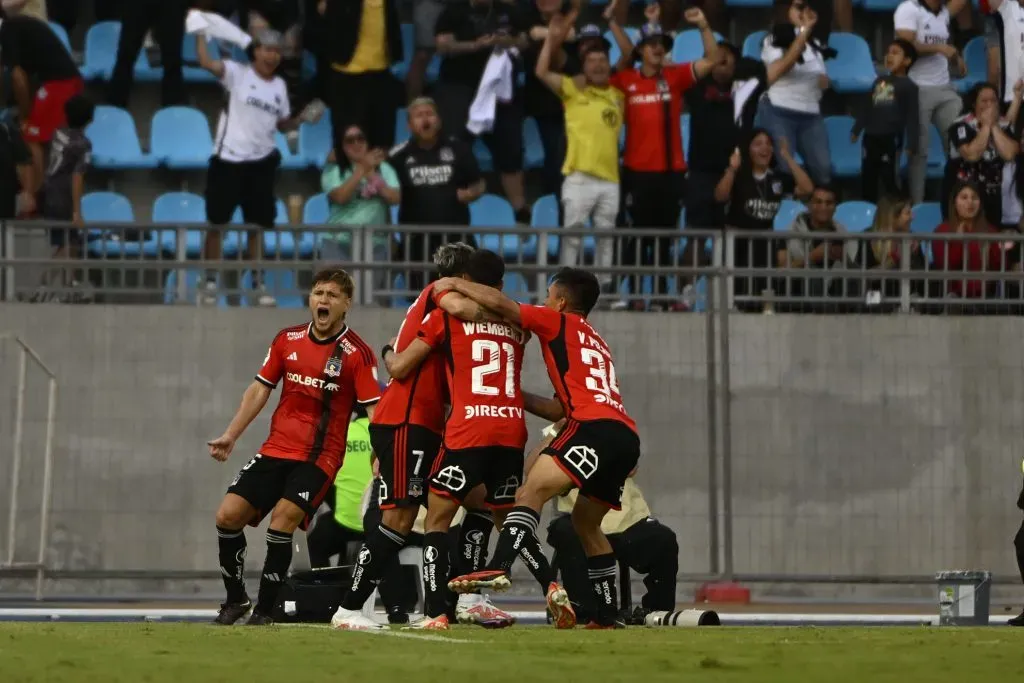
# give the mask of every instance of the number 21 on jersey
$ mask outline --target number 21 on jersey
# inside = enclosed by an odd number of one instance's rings
[[[619,387],[617,383],[615,367],[610,358],[606,359],[603,353],[591,348],[582,348],[581,353],[582,359],[589,371],[589,375],[586,379],[586,388],[593,393],[597,402],[611,405],[621,409],[621,401]]]
[[[473,341],[471,349],[474,363],[481,363],[472,367],[471,380],[471,390],[473,394],[487,396],[498,396],[501,390],[496,386],[492,386],[485,380],[492,375],[499,374],[501,370],[502,351],[505,357],[504,378],[504,392],[506,397],[515,399],[515,347],[510,343],[499,343],[492,340],[478,339]]]

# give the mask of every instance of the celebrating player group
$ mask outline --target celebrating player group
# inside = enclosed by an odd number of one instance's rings
[[[427,509],[423,547],[424,618],[410,628],[448,630],[451,595],[459,594],[455,614],[460,622],[499,628],[515,623],[512,616],[493,606],[480,591],[508,589],[511,566],[519,556],[539,583],[555,626],[573,629],[577,619],[566,591],[558,583],[535,534],[544,503],[574,487],[581,491],[572,512],[572,522],[585,551],[599,610],[588,628],[617,627],[616,561],[600,523],[609,509],[618,509],[623,485],[637,468],[641,448],[636,426],[622,404],[611,350],[587,319],[601,292],[595,276],[577,268],[562,268],[553,277],[543,305],[520,304],[501,294],[505,265],[498,255],[459,243],[442,246],[434,257],[441,279],[427,286],[410,307],[396,337],[380,351],[391,378],[381,395],[373,350],[344,322],[353,298],[353,280],[342,270],[325,270],[315,275],[309,301],[312,322],[278,332],[261,368],[224,435],[208,443],[213,458],[226,461],[238,437],[264,407],[274,386],[283,381],[280,403],[274,413],[269,438],[233,481],[217,513],[220,566],[228,596],[215,622],[232,625],[251,611],[248,624],[267,624],[291,562],[292,533],[311,519],[342,462],[349,418],[356,402],[368,407],[372,448],[379,467],[377,498],[382,512],[380,526],[368,530],[348,590],[331,623],[338,630],[369,630],[384,627],[360,611],[406,542],[422,505]],[[268,513],[267,553],[255,607],[246,592],[243,577],[246,525],[257,525]],[[524,351],[532,335],[538,338],[555,397],[527,394],[520,385]],[[527,411],[559,425],[561,431],[544,443],[524,478]],[[460,506],[467,510],[457,552],[450,547],[448,530]],[[500,530],[494,555],[486,566],[486,537],[492,527]]]

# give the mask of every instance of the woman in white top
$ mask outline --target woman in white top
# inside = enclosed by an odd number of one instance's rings
[[[773,83],[761,100],[758,111],[758,123],[768,131],[777,145],[786,140],[790,149],[795,149],[803,158],[811,177],[817,185],[827,185],[831,180],[831,163],[827,132],[820,108],[822,94],[829,84],[824,61],[836,53],[812,37],[795,65]],[[813,31],[818,16],[808,5],[806,0],[794,0],[788,9],[788,23],[777,24],[762,45],[762,61],[766,66],[782,58],[799,33]]]
[[[905,0],[895,9],[894,28],[897,36],[912,43],[918,51],[918,58],[909,70],[909,77],[919,88],[919,140],[907,142],[913,154],[910,159],[910,194],[914,205],[924,200],[930,125],[934,123],[943,139],[943,149],[948,148],[948,132],[955,119],[960,115],[962,103],[950,79],[950,62],[961,75],[965,68],[957,50],[950,42],[950,17],[957,14],[966,6],[967,0]]]
[[[197,36],[197,55],[200,66],[217,77],[227,93],[227,104],[219,119],[213,152],[208,169],[206,194],[206,216],[212,228],[228,225],[236,209],[240,207],[245,224],[273,230],[276,216],[275,179],[281,156],[276,146],[275,132],[293,130],[298,124],[298,118],[292,118],[286,83],[276,72],[281,60],[281,34],[268,28],[261,32],[247,50],[251,63],[246,65],[230,60],[214,60],[209,56],[204,35]],[[222,232],[211,228],[206,235],[203,257],[208,260],[222,259]],[[243,253],[245,260],[260,260],[262,256],[262,233],[251,229]],[[217,272],[209,271],[199,303],[214,304],[217,300]],[[274,306],[276,302],[263,286],[261,273],[254,271],[251,276],[260,306]]]

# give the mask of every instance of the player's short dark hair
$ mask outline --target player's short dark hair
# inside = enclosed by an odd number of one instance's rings
[[[465,269],[465,273],[473,282],[496,288],[502,284],[505,271],[505,263],[499,255],[489,250],[477,250],[470,258]]]
[[[314,275],[311,288],[315,288],[318,284],[325,283],[336,283],[342,291],[351,298],[354,294],[355,285],[351,276],[344,269],[328,267],[319,271]]]
[[[894,38],[891,44],[898,46],[907,58],[909,58],[911,66],[918,60],[918,53],[914,44],[902,38]]]
[[[473,247],[463,242],[456,242],[443,245],[436,250],[433,256],[434,265],[438,268],[440,277],[450,277],[459,276],[465,273],[467,264],[475,251]]]
[[[569,267],[563,267],[552,277],[551,284],[559,286],[564,290],[569,303],[570,309],[581,313],[585,316],[589,314],[598,301],[600,294],[600,286],[596,277],[591,273],[581,269]]]
[[[75,95],[66,102],[64,107],[67,120],[69,127],[73,129],[83,129],[91,123],[94,117],[95,107],[94,103],[89,99],[83,95]]]

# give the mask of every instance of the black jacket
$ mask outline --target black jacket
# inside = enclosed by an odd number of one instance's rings
[[[328,42],[327,51],[328,61],[333,64],[347,64],[353,58],[358,40],[363,8],[363,0],[328,0],[324,18],[324,24],[331,38]],[[389,57],[392,64],[402,62],[404,58],[399,13],[397,0],[385,0],[385,16]]]

